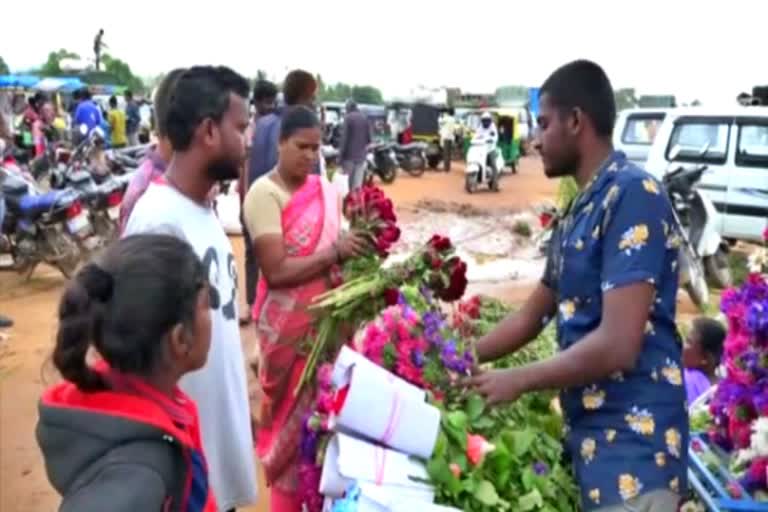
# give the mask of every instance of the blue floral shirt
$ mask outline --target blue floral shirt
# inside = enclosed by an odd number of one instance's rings
[[[653,283],[656,294],[647,325],[644,343],[635,367],[630,372],[619,372],[592,385],[563,390],[560,399],[566,422],[566,452],[571,457],[576,477],[581,489],[583,509],[587,511],[617,505],[648,492],[665,489],[680,493],[686,489],[688,422],[685,391],[681,368],[681,341],[675,324],[676,296],[678,288],[678,250],[681,238],[669,202],[660,183],[627,160],[623,153],[615,151],[605,163],[559,223],[552,238],[543,283],[556,292],[558,299],[557,325],[559,349],[565,350],[597,328],[601,321],[603,292],[638,282]]]

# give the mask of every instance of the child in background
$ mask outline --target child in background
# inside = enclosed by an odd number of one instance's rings
[[[136,235],[114,242],[97,261],[85,265],[70,283],[61,300],[58,313],[59,327],[52,359],[64,381],[45,390],[39,405],[39,419],[36,434],[45,462],[48,479],[63,498],[60,512],[107,510],[118,512],[216,512],[215,500],[209,486],[205,459],[202,451],[196,406],[176,385],[182,376],[204,366],[210,345],[211,332],[210,307],[215,307],[219,299],[193,249],[184,241],[168,235]],[[87,363],[86,355],[91,345],[101,358],[94,366]]]
[[[722,324],[713,319],[705,317],[697,317],[693,322],[691,330],[686,338],[682,356],[682,360],[684,367],[684,378],[686,387],[688,404],[692,403],[703,393],[717,382],[716,369],[720,364],[726,332]]]

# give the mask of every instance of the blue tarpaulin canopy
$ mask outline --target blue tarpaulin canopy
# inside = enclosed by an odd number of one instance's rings
[[[40,81],[39,77],[32,75],[0,75],[0,88],[32,88]]]

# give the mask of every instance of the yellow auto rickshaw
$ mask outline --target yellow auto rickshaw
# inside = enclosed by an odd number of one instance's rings
[[[518,168],[518,164],[521,154],[521,142],[522,140],[520,126],[520,109],[514,108],[492,108],[487,110],[494,116],[494,121],[499,133],[499,139],[498,146],[505,161],[505,165],[511,168],[512,172],[516,173]]]

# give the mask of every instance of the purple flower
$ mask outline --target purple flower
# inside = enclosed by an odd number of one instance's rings
[[[549,469],[548,465],[544,462],[542,461],[538,461],[533,465],[533,469],[536,474],[536,475],[543,476],[549,473]]]
[[[314,461],[316,457],[318,437],[317,433],[309,428],[308,424],[310,420],[311,416],[308,415],[304,420],[302,427],[301,446],[300,448],[302,459],[309,461]]]
[[[419,350],[414,350],[411,355],[412,361],[415,366],[419,368],[422,368],[424,364],[424,354]]]
[[[746,318],[746,325],[749,332],[758,337],[765,337],[768,333],[768,300],[752,302],[747,309]]]

